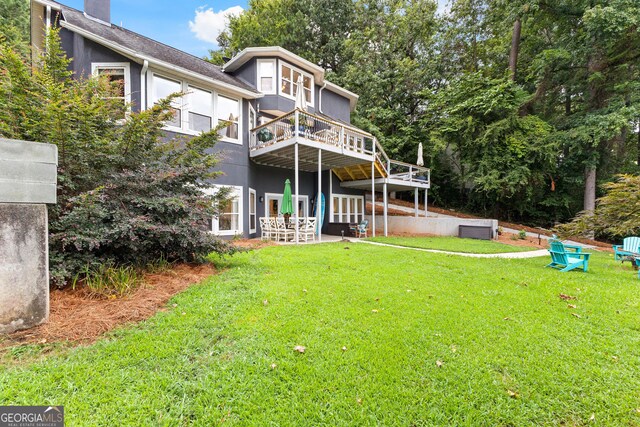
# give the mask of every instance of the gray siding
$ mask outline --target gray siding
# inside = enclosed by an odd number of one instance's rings
[[[321,107],[322,113],[338,120],[348,123],[350,123],[350,103],[348,99],[340,95],[325,88],[322,92]],[[319,99],[318,94],[315,99]]]
[[[60,35],[63,48],[67,53],[68,57],[72,58],[71,69],[77,78],[81,77],[85,78],[91,74],[92,63],[109,62],[130,63],[130,80],[132,111],[136,112],[140,111],[141,101],[141,83],[140,75],[142,66],[126,57],[66,29],[61,28]]]

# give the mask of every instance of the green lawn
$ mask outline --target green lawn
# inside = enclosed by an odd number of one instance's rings
[[[423,426],[640,425],[640,386],[640,282],[627,263],[624,269],[605,254],[594,254],[589,273],[562,273],[544,268],[547,258],[517,260],[475,259],[362,244],[337,244],[273,247],[227,259],[228,271],[174,298],[168,310],[139,325],[120,330],[90,346],[66,350],[34,361],[35,347],[14,351],[0,369],[0,405],[64,404],[69,426],[225,425],[252,426]],[[578,298],[568,302],[558,297],[561,293]],[[296,345],[306,346],[305,354],[293,352]]]
[[[536,248],[525,247],[521,246],[515,246],[493,241],[453,237],[373,237],[366,240],[400,246],[457,252],[470,253],[484,253],[488,254],[495,253],[500,253],[519,252],[536,250]]]

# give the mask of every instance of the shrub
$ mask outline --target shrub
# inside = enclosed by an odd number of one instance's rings
[[[236,249],[208,233],[209,220],[225,205],[227,192],[221,191],[209,196],[203,191],[216,176],[212,171],[218,160],[212,149],[217,140],[216,129],[191,139],[167,140],[162,128],[164,122],[171,117],[171,100],[182,94],[174,94],[144,112],[129,114],[123,124],[123,106],[110,97],[115,89],[104,79],[73,79],[68,69],[70,60],[65,57],[56,29],[47,34],[48,49],[33,69],[6,45],[0,47],[0,136],[53,143],[59,146],[58,204],[49,208],[50,230],[50,265],[52,281],[62,287],[75,277],[101,272],[104,265],[117,269],[123,266],[145,266],[158,260],[188,262],[200,261],[212,251],[227,255]]]

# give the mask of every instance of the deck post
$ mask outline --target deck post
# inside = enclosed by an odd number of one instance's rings
[[[425,217],[429,216],[428,215],[428,189],[425,189]]]
[[[294,225],[295,233],[295,243],[298,244],[299,242],[299,231],[298,227],[299,221],[298,217],[299,209],[299,145],[296,141],[294,150],[295,152],[294,156],[295,158],[295,176],[294,174],[295,182],[295,200],[294,205],[295,221]],[[296,123],[297,121],[297,110],[296,112]]]
[[[321,178],[322,170],[322,150],[318,148],[318,188],[316,204],[316,218],[317,216],[316,222],[318,233],[317,231],[318,237],[318,241],[320,242],[322,241],[321,234],[322,210],[321,208],[322,206],[322,176]]]
[[[417,218],[419,215],[419,190],[420,189],[416,188],[414,190],[414,203],[415,217]]]
[[[375,211],[375,173],[376,151],[376,142],[374,138],[372,141],[372,153],[371,176],[372,202],[372,235],[374,238],[376,234]]]
[[[383,184],[383,198],[384,212],[383,210],[384,216],[384,236],[387,237],[388,235],[388,203],[387,186],[386,179],[385,177],[385,181]]]
[[[375,177],[374,162],[372,162],[371,169],[371,175],[372,173],[371,182],[371,190],[372,218],[372,236],[375,237]]]

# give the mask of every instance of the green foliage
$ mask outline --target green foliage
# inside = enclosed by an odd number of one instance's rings
[[[335,243],[300,247],[271,247],[230,258],[219,264],[221,273],[175,297],[166,309],[147,321],[115,331],[92,345],[63,350],[46,343],[46,353],[29,347],[0,365],[0,405],[19,405],[39,402],[64,405],[68,425],[94,426],[189,425],[198,426],[483,426],[631,426],[640,424],[637,396],[640,380],[637,370],[638,340],[638,278],[627,262],[623,267],[608,254],[593,253],[588,273],[562,273],[545,267],[550,257],[527,259],[479,259],[360,244]],[[304,355],[294,351],[296,344],[307,347]],[[564,301],[558,294],[573,296],[578,300]]]
[[[424,249],[429,249],[456,252],[465,253],[474,253],[483,254],[502,253],[521,252],[534,250],[534,248],[519,246],[508,245],[497,241],[491,241],[453,237],[377,237],[367,238],[372,241],[394,245],[401,246]]]
[[[518,233],[518,238],[521,240],[525,240],[527,236],[525,230],[520,230]]]
[[[0,58],[0,135],[11,138],[47,142],[57,144],[59,151],[58,204],[50,208],[50,246],[51,276],[54,283],[63,285],[79,274],[95,271],[105,264],[117,268],[123,265],[144,266],[157,260],[189,262],[199,261],[210,252],[231,253],[233,249],[207,232],[210,220],[225,203],[227,192],[221,191],[214,196],[203,193],[216,174],[211,171],[219,159],[211,150],[218,138],[215,130],[191,139],[166,140],[162,130],[163,122],[171,117],[170,106],[172,96],[141,113],[125,114],[124,105],[110,97],[115,89],[104,79],[72,79],[56,29],[48,34],[48,50],[31,73],[28,65],[8,46],[2,46]]]
[[[10,46],[22,56],[26,58],[29,52],[29,0],[2,0],[0,3],[0,42],[3,42]]]
[[[511,200],[517,199],[520,203],[516,208],[522,216],[529,205],[539,202],[540,190],[555,166],[556,145],[551,137],[551,127],[535,116],[520,116],[519,109],[526,98],[526,93],[508,79],[489,79],[476,73],[466,75],[431,97],[426,124],[433,129],[431,136],[435,149],[431,154],[449,160],[449,169],[454,169],[458,179],[455,185],[462,193],[469,192],[469,197],[491,214],[505,216],[508,212],[500,212],[501,207],[511,205]],[[439,167],[446,168],[447,163],[441,163]]]
[[[640,234],[640,176],[635,175],[618,175],[616,181],[602,185],[607,194],[598,199],[595,211],[591,212],[582,212],[570,223],[557,227],[558,234],[562,236],[588,236],[594,231],[598,237],[619,239],[630,236],[636,236]]]
[[[110,263],[105,264],[101,264],[94,268],[85,267],[76,277],[73,282],[73,288],[80,284],[86,287],[94,296],[103,297],[121,297],[136,289],[142,282],[142,278],[140,274],[134,267],[124,265],[116,266]]]

